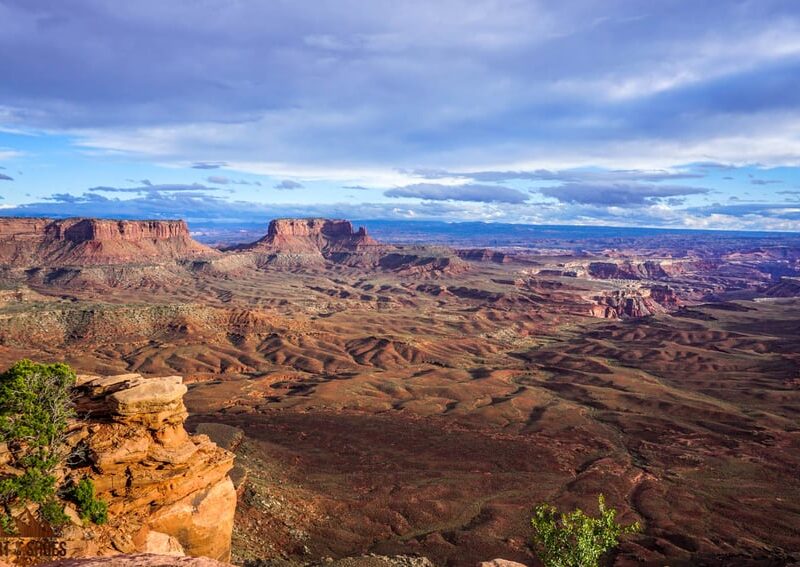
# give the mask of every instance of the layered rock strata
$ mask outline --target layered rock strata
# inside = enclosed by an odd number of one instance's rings
[[[228,473],[233,466],[233,454],[217,446],[205,435],[190,436],[184,428],[187,413],[182,399],[187,390],[180,376],[144,379],[138,373],[104,377],[80,376],[78,410],[86,419],[77,422],[69,434],[74,454],[82,455],[84,462],[66,474],[76,479],[86,477],[93,480],[98,497],[108,502],[109,522],[107,526],[74,526],[65,537],[77,543],[73,555],[84,556],[147,552],[200,556],[226,561],[230,558],[231,535],[236,504],[236,494]]]
[[[295,251],[299,253],[317,251],[328,253],[339,251],[353,251],[380,244],[369,236],[364,227],[354,230],[352,223],[346,220],[314,218],[309,219],[276,219],[270,222],[267,235],[251,246],[255,248],[265,248],[278,249],[285,252]]]
[[[58,220],[42,218],[0,218],[0,263],[9,267],[60,266],[86,266],[155,263],[180,260],[188,260],[217,256],[217,252],[192,240],[185,221],[139,220],[120,220],[76,218]]]

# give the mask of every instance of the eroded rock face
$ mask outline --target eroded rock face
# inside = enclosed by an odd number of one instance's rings
[[[647,280],[660,280],[682,274],[698,267],[694,261],[680,261],[667,259],[638,261],[624,260],[590,262],[586,267],[586,272],[590,277],[598,279]]]
[[[502,264],[512,263],[513,259],[510,255],[500,251],[484,248],[480,248],[476,249],[465,249],[457,250],[456,253],[461,259],[469,261],[480,262],[490,262]]]
[[[678,308],[681,304],[673,289],[664,285],[654,285],[649,287],[642,287],[635,289],[617,290],[592,297],[594,304],[590,310],[592,316],[604,318],[637,318],[664,312]]]
[[[352,223],[346,220],[336,219],[310,218],[311,219],[276,219],[270,222],[268,232],[268,236],[313,236],[321,234],[331,238],[347,238],[353,236],[366,236],[366,229],[363,227],[359,228],[358,233],[354,232]]]
[[[86,459],[81,466],[66,473],[75,478],[89,477],[93,480],[98,496],[109,503],[109,523],[105,526],[92,526],[88,535],[75,525],[67,537],[77,542],[91,541],[85,545],[78,544],[72,555],[83,556],[146,552],[205,556],[224,561],[229,559],[236,494],[228,474],[233,465],[233,454],[217,446],[205,435],[190,436],[184,428],[187,413],[183,401],[186,388],[180,376],[145,379],[136,373],[107,377],[81,376],[77,388],[81,395],[77,403],[78,412],[90,418],[77,423],[70,434],[71,443]]]
[[[351,222],[346,220],[312,218],[310,219],[276,219],[270,222],[267,235],[247,248],[267,249],[285,253],[319,253],[326,254],[336,252],[347,252],[380,245],[366,233],[366,229],[362,227],[355,231]]]
[[[154,263],[168,261],[213,257],[217,252],[192,240],[185,221],[142,220],[138,221],[76,218],[59,220],[40,218],[29,219],[11,218],[0,218],[0,263],[14,267],[51,266],[87,266]]]
[[[216,270],[234,272],[246,266],[261,268],[294,268],[308,266],[322,267],[326,264],[389,271],[405,276],[424,277],[437,277],[444,274],[453,274],[468,270],[469,266],[450,250],[421,247],[403,247],[381,244],[368,235],[364,226],[355,230],[350,221],[337,219],[278,219],[271,221],[266,236],[251,244],[235,247],[240,253],[209,263]]]
[[[189,237],[188,227],[183,220],[167,221],[138,221],[95,219],[68,219],[63,221],[55,221],[47,226],[46,235],[52,239],[73,241],[77,243],[89,241],[109,241],[122,240],[134,242],[146,240],[166,240],[172,238],[178,238]]]

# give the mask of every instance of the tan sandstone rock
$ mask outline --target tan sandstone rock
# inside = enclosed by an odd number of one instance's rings
[[[149,531],[146,537],[145,544],[145,552],[150,553],[175,556],[185,556],[185,550],[178,540],[172,536],[161,532],[153,531]]]
[[[74,549],[75,556],[98,554],[153,552],[171,554],[201,555],[225,560],[229,559],[236,495],[229,474],[233,466],[234,455],[216,445],[205,435],[189,436],[184,427],[186,412],[182,399],[187,389],[181,377],[145,378],[137,374],[86,379],[77,389],[83,394],[76,403],[78,412],[86,417],[88,423],[80,422],[70,433],[71,439],[86,446],[87,466],[68,472],[75,480],[85,477],[92,479],[98,497],[108,502],[109,522],[103,526],[86,526],[92,534]]]
[[[230,542],[221,540],[217,535],[220,531],[231,533],[233,526],[235,507],[229,506],[229,502],[236,499],[236,493],[232,481],[227,477],[203,493],[190,495],[153,515],[148,524],[154,529],[174,536],[183,546],[186,552],[191,555],[210,557],[221,560],[228,560],[230,556]]]

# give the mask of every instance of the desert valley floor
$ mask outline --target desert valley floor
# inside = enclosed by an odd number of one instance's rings
[[[381,244],[344,221],[274,221],[263,239],[221,251],[193,242],[184,223],[27,219],[1,219],[0,361],[5,366],[22,357],[67,361],[80,372],[106,374],[137,372],[147,376],[183,375],[189,383],[190,423],[216,421],[241,428],[247,437],[237,450],[238,467],[247,474],[234,533],[234,558],[335,557],[364,552],[421,554],[441,565],[466,566],[495,556],[535,564],[529,545],[531,509],[540,502],[592,510],[601,492],[627,521],[640,520],[645,533],[626,540],[615,560],[616,565],[781,565],[783,554],[800,549],[800,268],[800,236],[744,240],[711,237],[627,242],[621,247],[595,243],[507,249]]]

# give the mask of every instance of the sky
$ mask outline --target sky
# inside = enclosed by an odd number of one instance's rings
[[[234,223],[283,216],[333,216],[360,219],[393,219],[800,231],[800,2],[769,0],[313,0],[0,0],[0,214],[137,218],[184,218],[192,222]]]

